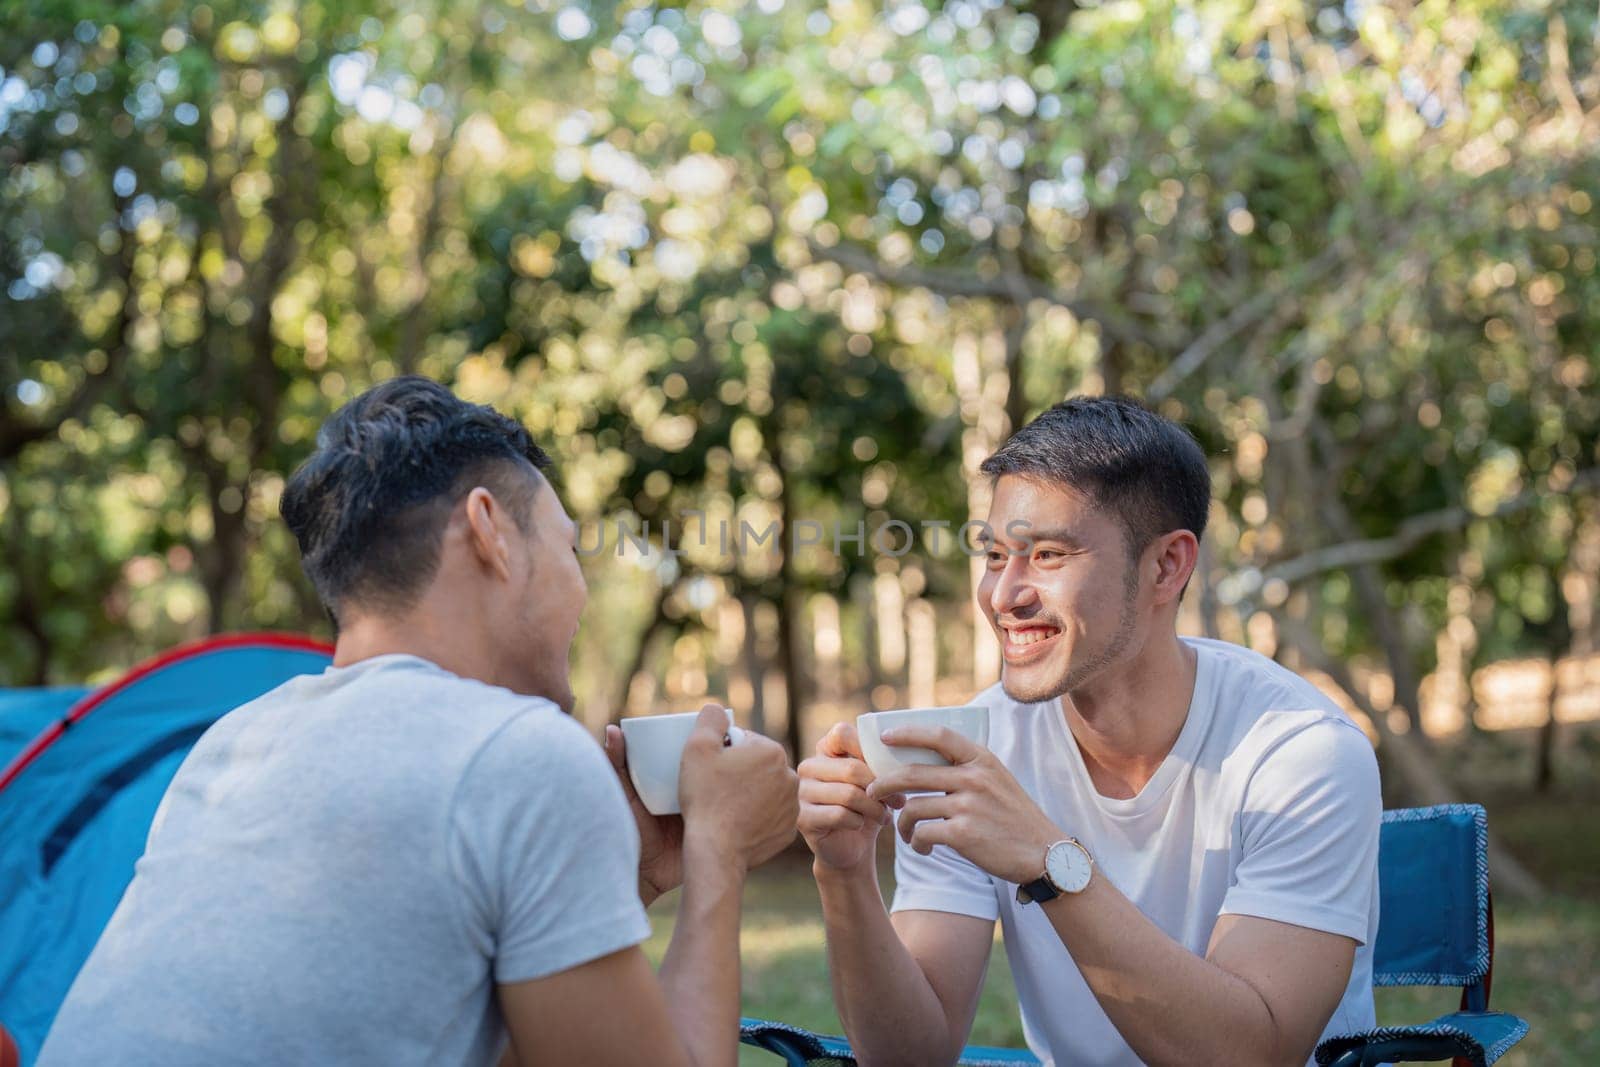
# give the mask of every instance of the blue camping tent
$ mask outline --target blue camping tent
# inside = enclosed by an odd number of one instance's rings
[[[129,883],[160,799],[190,747],[216,719],[295,676],[322,671],[332,660],[328,646],[293,634],[227,635],[181,648],[143,664],[114,683],[89,693],[58,690],[0,691],[0,760],[10,760],[0,773],[0,1022],[14,1035],[26,1065],[36,1056],[58,1007]]]
[[[51,724],[61,719],[75,703],[90,692],[89,687],[48,687],[42,688],[0,689],[0,767],[4,767],[30,742]]]

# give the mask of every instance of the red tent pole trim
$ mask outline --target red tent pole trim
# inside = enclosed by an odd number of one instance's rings
[[[179,662],[214,651],[241,647],[270,648],[333,654],[333,647],[327,643],[296,634],[265,632],[220,635],[175,648],[141,663],[115,681],[83,697],[69,709],[62,719],[49,725],[0,772],[0,790],[4,790],[19,774],[71,727],[113,696],[151,674]]]

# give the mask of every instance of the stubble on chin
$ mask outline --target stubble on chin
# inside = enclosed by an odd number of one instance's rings
[[[1002,665],[1001,688],[1008,698],[1021,704],[1035,704],[1056,700],[1084,687],[1103,671],[1120,660],[1132,639],[1136,623],[1137,601],[1137,576],[1130,570],[1124,577],[1123,597],[1116,631],[1106,646],[1093,654],[1088,661],[1074,666],[1071,662],[1072,649],[1067,650],[1068,662],[1051,680],[1027,685],[1016,684]]]
[[[1009,699],[1020,704],[1035,704],[1045,702],[1056,698],[1068,691],[1068,684],[1072,679],[1072,672],[1068,669],[1063,669],[1047,680],[1034,680],[1024,683],[1015,678],[1015,672],[1002,665],[1001,680],[1002,690]]]

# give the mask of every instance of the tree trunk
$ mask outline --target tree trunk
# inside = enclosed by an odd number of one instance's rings
[[[765,448],[780,480],[779,588],[778,647],[779,667],[785,681],[786,709],[785,743],[794,758],[799,759],[803,751],[803,717],[807,699],[798,654],[798,618],[802,609],[793,557],[793,541],[797,517],[793,496],[792,477],[787,467],[779,421],[783,408],[776,404],[762,423]]]
[[[1025,424],[1027,412],[1027,404],[1024,386],[1025,361],[1023,355],[1023,345],[1027,324],[1027,310],[1025,304],[1007,303],[1000,306],[1004,324],[1005,364],[1008,384],[1005,406],[1007,422],[1006,435],[1013,434]]]
[[[234,512],[224,511],[218,490],[213,489],[210,501],[210,509],[213,521],[213,539],[202,557],[202,580],[208,603],[207,631],[213,635],[226,631],[232,620],[231,606],[238,600],[238,592],[242,585],[248,535],[245,517],[246,503],[241,502]]]
[[[741,596],[740,600],[744,614],[744,627],[742,649],[744,668],[751,691],[750,722],[752,730],[760,734],[767,734],[767,722],[765,702],[765,666],[759,655],[756,608],[757,602],[752,596]]]
[[[1541,726],[1538,738],[1534,790],[1542,794],[1550,792],[1555,782],[1555,754],[1558,740],[1557,717],[1557,707],[1560,694],[1559,673],[1560,656],[1552,656],[1549,661],[1550,675],[1546,718]]]
[[[1420,676],[1400,622],[1386,599],[1381,571],[1375,563],[1358,563],[1348,568],[1361,609],[1373,630],[1389,664],[1394,693],[1394,703],[1408,717],[1415,740],[1424,748],[1430,745],[1422,726],[1420,708]],[[1359,534],[1333,485],[1319,496],[1318,509],[1339,537],[1346,540],[1354,540]]]
[[[25,677],[25,684],[39,686],[47,685],[53,652],[53,644],[44,623],[42,602],[35,584],[38,572],[26,557],[23,547],[26,541],[15,519],[19,512],[19,505],[14,496],[7,507],[4,535],[5,555],[17,582],[13,605],[15,623],[34,641],[35,656],[32,668]]]
[[[792,582],[788,547],[781,549],[784,557],[780,571],[783,575],[778,618],[778,654],[780,670],[785,680],[786,718],[784,742],[792,757],[799,760],[803,751],[803,711],[806,699],[796,647],[798,640],[796,617],[800,609],[799,599]],[[786,537],[790,526],[783,526]]]
[[[656,635],[667,623],[665,606],[674,586],[668,584],[660,587],[654,600],[650,620],[641,633],[632,659],[627,670],[623,673],[619,681],[619,687],[614,696],[607,713],[607,722],[617,724],[625,715],[634,678],[643,670]]]
[[[1566,604],[1564,646],[1552,653],[1550,660],[1551,676],[1547,715],[1540,731],[1534,788],[1541,793],[1550,791],[1555,782],[1555,758],[1559,740],[1558,707],[1561,694],[1560,664],[1563,652],[1574,659],[1589,656],[1594,650],[1595,597],[1600,591],[1600,526],[1589,509],[1580,507],[1578,511],[1579,523],[1566,573],[1560,576],[1560,587]]]
[[[813,661],[815,665],[815,680],[818,693],[824,701],[837,702],[842,694],[843,685],[841,655],[843,645],[838,600],[825,592],[811,597],[811,629]]]
[[[1005,396],[998,396],[991,383],[1009,386],[1006,375],[994,375],[986,364],[982,339],[970,333],[956,336],[953,348],[954,377],[964,429],[962,436],[962,467],[968,494],[968,519],[981,522],[987,515],[991,492],[989,480],[979,472],[979,466],[999,445],[1004,436],[1006,424]],[[974,691],[985,689],[998,679],[1000,668],[999,646],[982,611],[975,611],[973,617],[972,645],[973,685]],[[977,557],[969,560],[969,579],[973,596],[984,574],[984,559]]]

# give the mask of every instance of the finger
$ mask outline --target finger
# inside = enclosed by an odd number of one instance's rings
[[[858,787],[844,783],[808,780],[801,783],[800,798],[803,803],[821,806],[836,806],[856,812],[865,819],[880,824],[888,817],[888,809],[882,804],[870,798]]]
[[[849,832],[862,829],[867,823],[860,814],[841,807],[831,806],[802,806],[798,818],[799,829],[804,833],[820,834],[838,831]]]
[[[787,752],[779,742],[763,735],[741,730],[742,739],[738,747],[745,752],[748,758],[760,763],[774,763],[790,771]]]
[[[949,798],[942,795],[911,797],[900,812],[897,822],[897,830],[902,839],[911,843],[918,827],[928,821],[942,821],[952,813]]]
[[[604,732],[604,749],[614,768],[619,772],[626,769],[626,750],[625,739],[620,727],[613,725],[606,725]]]
[[[730,717],[726,708],[716,703],[707,703],[701,709],[696,720],[689,743],[702,745],[713,744],[720,748],[729,729]]]
[[[858,735],[853,723],[841,722],[832,727],[818,743],[816,751],[818,756],[863,758]]]
[[[893,794],[926,793],[935,792],[946,793],[958,790],[963,780],[960,768],[917,765],[907,765],[876,778],[867,791],[875,799],[880,800]]]
[[[873,775],[865,763],[857,759],[814,756],[801,763],[799,770],[802,777],[823,781],[845,782],[865,790],[873,782]]]
[[[954,846],[955,833],[948,820],[934,820],[920,823],[907,841],[913,850],[922,855],[929,855],[936,845]]]
[[[902,726],[883,731],[880,739],[888,746],[911,746],[927,748],[939,753],[954,764],[967,763],[977,758],[984,750],[967,738],[947,727],[911,726]]]

